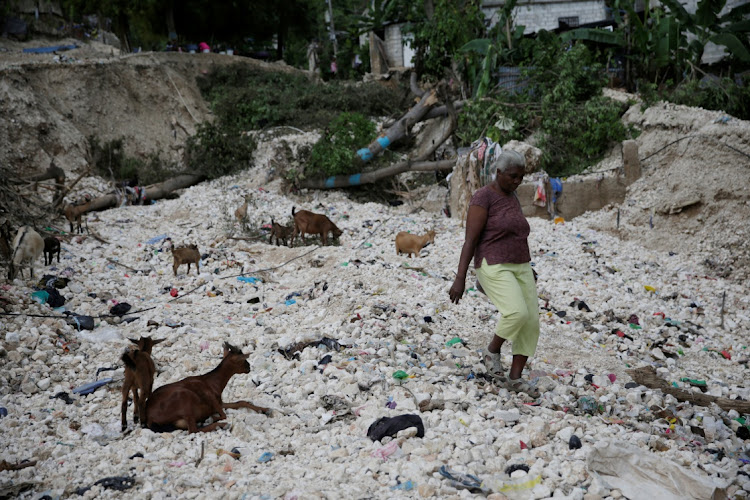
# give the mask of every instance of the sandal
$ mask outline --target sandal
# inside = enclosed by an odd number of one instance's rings
[[[520,393],[524,393],[528,394],[531,398],[538,398],[540,394],[539,390],[528,382],[523,380],[519,378],[520,379],[508,379],[504,387],[513,392]]]
[[[495,379],[505,381],[504,369],[503,367],[500,353],[491,353],[486,347],[482,352],[482,360],[485,366],[487,375]]]

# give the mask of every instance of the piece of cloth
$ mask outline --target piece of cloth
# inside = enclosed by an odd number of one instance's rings
[[[376,421],[368,428],[367,435],[372,441],[378,441],[387,436],[394,436],[400,431],[412,427],[417,427],[417,437],[424,437],[424,425],[421,417],[415,414],[406,414],[395,417],[383,417]]]
[[[562,194],[563,189],[562,182],[561,178],[549,178],[552,194],[552,202],[555,203]]]
[[[538,297],[532,269],[530,263],[516,264],[501,264],[489,265],[485,259],[476,271],[477,276],[486,294],[497,308],[502,315],[497,325],[496,335],[511,342],[513,355],[533,356],[537,346],[540,331],[539,320]]]
[[[543,178],[538,178],[535,184],[535,191],[533,200],[532,204],[542,207],[546,207],[546,192]]]
[[[522,211],[520,203],[515,195],[500,195],[489,185],[477,190],[469,203],[487,209],[487,220],[475,250],[474,261],[475,268],[479,267],[485,258],[490,265],[505,263],[525,263],[530,262],[530,253],[527,239],[530,232],[530,227]]]

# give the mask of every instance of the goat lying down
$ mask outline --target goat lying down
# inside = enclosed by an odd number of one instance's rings
[[[178,429],[187,429],[189,433],[208,432],[229,425],[224,422],[217,422],[201,427],[197,425],[214,415],[214,420],[226,420],[225,409],[248,408],[260,413],[270,414],[270,409],[256,406],[244,400],[233,403],[223,403],[221,395],[230,378],[236,374],[251,372],[247,359],[250,354],[243,354],[239,349],[225,342],[223,359],[215,369],[203,375],[188,377],[180,381],[165,385],[156,389],[146,403],[146,427],[155,432],[168,432]]]

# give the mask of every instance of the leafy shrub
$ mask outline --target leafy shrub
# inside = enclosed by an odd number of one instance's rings
[[[370,143],[374,138],[376,129],[374,124],[364,116],[358,113],[342,113],[333,120],[319,141],[313,146],[308,166],[306,170],[306,176],[328,176],[354,173],[356,154],[356,150]]]
[[[678,86],[665,97],[671,102],[713,110],[719,110],[738,118],[745,120],[750,119],[750,85],[739,85],[731,79],[727,78],[704,79],[688,81]]]
[[[250,130],[282,125],[323,128],[341,112],[356,112],[368,116],[384,116],[403,111],[409,96],[408,88],[392,88],[373,82],[353,85],[342,82],[322,83],[310,80],[307,76],[297,73],[273,72],[242,64],[236,64],[226,67],[218,68],[208,75],[198,79],[198,85],[203,95],[210,103],[220,125],[239,130]]]
[[[115,181],[128,180],[137,178],[140,185],[147,185],[160,182],[168,178],[176,167],[163,160],[156,152],[143,159],[127,156],[124,151],[122,138],[102,143],[96,136],[90,136],[88,140],[95,172],[103,177]]]
[[[600,158],[615,141],[621,141],[630,134],[620,119],[627,106],[600,95],[607,78],[603,68],[582,43],[571,47],[561,44],[557,35],[546,33],[539,44],[546,50],[534,50],[531,65],[522,72],[527,86],[517,94],[499,93],[491,99],[476,101],[464,108],[456,134],[465,144],[487,135],[501,144],[513,139],[523,140],[534,133],[537,140],[536,144],[543,152],[541,167],[552,176],[571,175],[582,171]]]
[[[188,138],[187,145],[187,163],[190,168],[205,175],[209,178],[215,178],[247,168],[251,165],[252,156],[256,145],[252,138],[232,128],[208,123],[201,123],[196,134]]]

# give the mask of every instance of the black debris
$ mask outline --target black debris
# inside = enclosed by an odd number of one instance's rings
[[[367,435],[372,441],[378,441],[387,436],[394,436],[400,431],[412,427],[417,427],[417,437],[424,437],[424,425],[422,419],[418,415],[412,414],[407,414],[394,417],[383,417],[376,421],[368,428]]]

